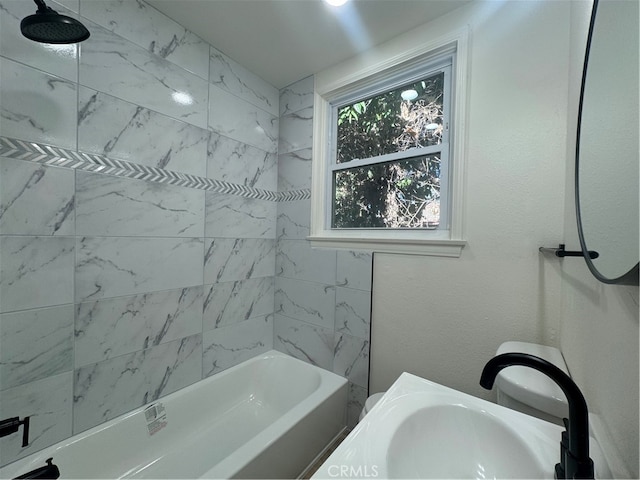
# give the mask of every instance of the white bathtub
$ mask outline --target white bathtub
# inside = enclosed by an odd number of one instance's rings
[[[52,457],[63,478],[296,478],[305,468],[344,427],[347,398],[347,380],[339,376],[275,351],[270,351],[160,399],[151,404],[84,432],[8,465],[0,469],[0,478],[12,478],[44,465],[47,458]],[[166,426],[162,420],[153,423],[152,406],[165,408]],[[162,428],[150,434],[157,425]]]

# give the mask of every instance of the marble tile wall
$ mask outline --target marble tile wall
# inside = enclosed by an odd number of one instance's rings
[[[91,38],[81,45],[51,46],[28,41],[19,32],[20,20],[35,10],[26,0],[0,0],[0,365],[0,418],[31,415],[31,445],[22,449],[14,434],[0,439],[0,465],[4,465],[274,347],[293,356],[349,378],[349,423],[353,425],[367,396],[372,253],[311,249],[305,237],[309,234],[313,95],[312,76],[279,91],[141,0],[49,0],[53,9],[81,19],[91,32]],[[28,147],[24,151],[3,148],[5,140]]]
[[[372,253],[366,252],[311,248],[306,238],[309,234],[310,200],[306,198],[278,202],[276,232],[277,238],[275,291],[274,346],[278,350],[346,377],[349,381],[347,420],[350,426],[354,426],[367,397],[370,338],[370,318]],[[278,148],[278,193],[309,191],[311,186],[312,123],[313,103],[313,77],[308,77],[280,91],[280,134]]]
[[[22,457],[273,348],[278,170],[279,91],[141,0],[63,0],[46,2],[61,13],[80,18],[92,34],[82,45],[54,46],[30,42],[19,33],[20,20],[36,11],[32,1],[0,0],[0,137],[51,146],[67,151],[101,156],[97,164],[49,161],[35,146],[29,154],[0,149],[0,418],[31,415],[31,445],[21,448],[17,433],[0,439],[0,466]],[[127,164],[127,172],[99,165],[102,160]]]

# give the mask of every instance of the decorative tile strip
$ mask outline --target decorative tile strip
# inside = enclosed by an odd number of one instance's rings
[[[276,202],[306,198],[303,190],[292,192],[284,192],[284,199],[280,199],[282,195],[277,192],[249,187],[232,183],[133,163],[109,158],[102,155],[83,153],[57,147],[0,136],[0,156],[54,166],[74,169],[177,186],[192,188]]]
[[[311,198],[311,193],[310,189],[302,189],[300,190],[288,191],[282,192],[278,192],[278,202],[294,201],[299,200],[305,200]]]

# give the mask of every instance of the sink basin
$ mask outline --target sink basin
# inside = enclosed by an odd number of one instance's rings
[[[462,478],[544,478],[549,471],[538,460],[525,441],[500,419],[484,410],[477,410],[461,404],[445,404],[421,408],[410,414],[399,424],[392,436],[388,445],[385,444],[388,478],[443,478],[447,477]]]
[[[554,478],[554,467],[559,460],[562,427],[457,391],[404,372],[371,411],[356,427],[313,476],[314,479],[347,478],[469,478],[474,479],[505,478]]]

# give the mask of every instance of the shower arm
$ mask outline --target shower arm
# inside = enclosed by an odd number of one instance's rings
[[[43,0],[34,0],[38,8],[38,11],[41,12],[41,11],[44,12],[48,11],[49,9]]]

